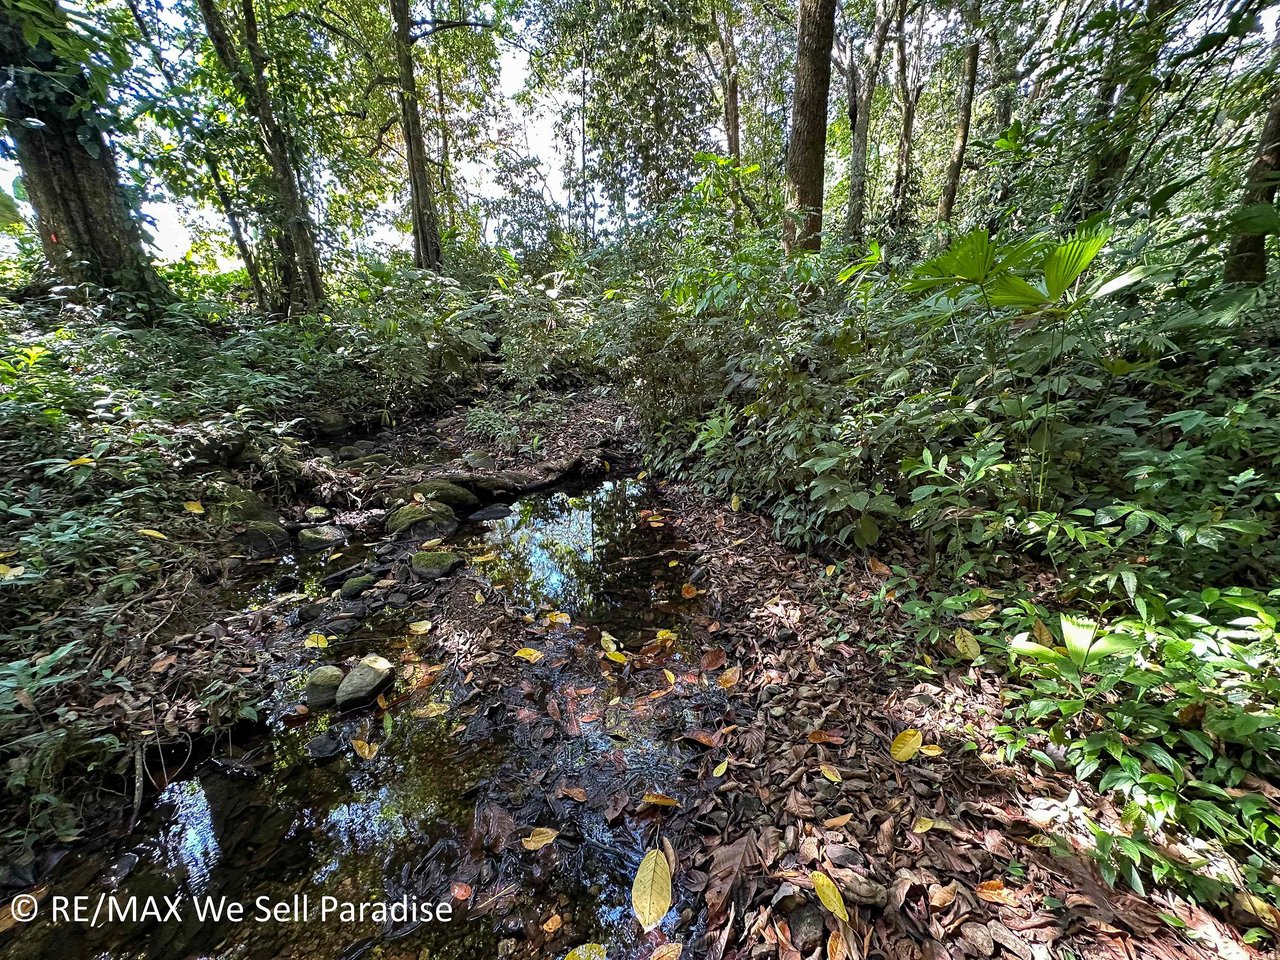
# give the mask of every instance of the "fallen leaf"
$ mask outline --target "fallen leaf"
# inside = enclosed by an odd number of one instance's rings
[[[939,745],[935,744],[927,744],[920,747],[920,754],[927,757],[934,757],[941,756],[944,752],[943,748]]]
[[[557,913],[553,913],[542,925],[542,930],[548,934],[553,934],[557,932],[563,924],[563,918]]]
[[[679,960],[683,952],[683,945],[679,943],[668,943],[658,946],[650,955],[649,960]]]
[[[304,647],[311,648],[323,649],[328,647],[328,639],[325,635],[318,633],[310,633],[304,641]]]
[[[351,744],[355,751],[362,759],[369,760],[376,756],[379,748],[378,744],[374,743],[370,743],[361,739],[352,739]]]
[[[411,711],[411,716],[418,718],[430,718],[442,715],[448,712],[450,708],[447,704],[435,702],[424,707],[415,709]]]
[[[724,776],[728,768],[729,760],[726,758],[717,765],[713,771],[713,777],[719,777]]]
[[[839,929],[832,931],[828,939],[826,960],[848,960],[848,949],[843,935]]]
[[[981,649],[974,635],[967,629],[960,627],[955,632],[953,639],[954,645],[961,656],[967,660],[972,661],[978,658],[981,654]]]
[[[892,574],[892,570],[888,566],[878,559],[871,557],[868,561],[868,567],[873,574],[883,577],[887,577]]]
[[[823,821],[824,827],[831,829],[838,829],[849,823],[852,818],[851,812],[846,814],[832,818]]]
[[[692,599],[698,596],[699,592],[698,588],[693,583],[684,583],[681,588],[681,596],[685,599]]]
[[[946,885],[931,884],[928,893],[930,905],[937,909],[944,909],[950,906],[955,899],[958,892],[958,885],[955,880]]]
[[[569,614],[557,611],[554,611],[547,614],[546,619],[549,624],[562,625],[567,625],[571,622],[571,618]]]
[[[676,675],[669,669],[664,669],[663,672],[664,676],[670,685],[674,686],[677,681]]]
[[[433,625],[432,621],[426,620],[409,623],[408,629],[411,634],[418,635],[422,635],[427,633],[431,630]]]
[[[1018,901],[1011,891],[1006,888],[1002,880],[995,879],[979,883],[975,890],[976,895],[981,899],[988,902],[1012,906],[1016,906]]]
[[[627,663],[627,658],[625,654],[616,650],[605,652],[605,656],[609,661],[625,664]]]
[[[916,819],[912,826],[912,832],[918,834],[928,832],[934,826],[935,822],[933,819],[922,816]]]
[[[641,863],[633,881],[631,898],[634,912],[641,926],[643,932],[647,933],[657,927],[670,909],[672,895],[670,867],[666,856],[660,849],[654,848],[647,852]]]
[[[679,801],[671,797],[664,794],[653,792],[648,792],[643,795],[642,801],[656,806],[675,807],[681,806]]]
[[[184,509],[188,512],[197,515],[206,513],[200,501],[191,500],[193,501],[185,501],[183,504]]]
[[[664,643],[669,644],[678,641],[678,633],[669,629],[659,629],[656,633],[655,639],[660,643]]]
[[[723,689],[729,689],[739,682],[741,675],[741,666],[734,666],[724,671],[717,680],[717,685]]]
[[[850,918],[839,890],[832,879],[821,871],[814,871],[809,875],[819,900],[826,909],[839,919],[848,922]]]
[[[907,729],[896,736],[890,746],[890,755],[896,761],[904,763],[914,758],[922,745],[922,735],[918,729]]]
[[[483,605],[486,601],[484,596],[481,591],[476,591],[474,598],[476,605]]]
[[[164,533],[154,529],[145,528],[137,530],[137,533],[142,536],[157,540],[166,540],[168,539]]]
[[[559,791],[559,795],[566,798],[574,800],[580,803],[587,803],[587,795],[585,789],[581,787],[574,787],[562,786]]]
[[[843,782],[843,778],[837,769],[832,765],[828,763],[822,763],[819,768],[823,776],[832,783],[839,783]]]
[[[542,659],[544,655],[541,651],[528,647],[517,650],[512,656],[526,661],[531,664],[535,664]]]
[[[529,836],[522,839],[521,844],[526,850],[535,851],[541,849],[554,841],[559,835],[559,830],[545,827],[538,827],[533,829]]]
[[[603,945],[596,943],[587,943],[579,946],[570,951],[564,960],[607,960],[607,954],[606,949]]]

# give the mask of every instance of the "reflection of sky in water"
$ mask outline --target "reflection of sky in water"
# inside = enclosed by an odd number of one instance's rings
[[[198,895],[207,888],[211,873],[221,859],[221,851],[215,835],[211,809],[200,779],[192,779],[167,786],[161,795],[161,803],[170,805],[173,812],[167,827],[159,840],[161,854],[168,870],[186,874],[189,893]]]
[[[633,481],[608,481],[591,491],[577,496],[558,491],[547,495],[529,497],[515,503],[513,515],[490,523],[485,542],[499,548],[500,558],[490,570],[519,604],[534,606],[545,601],[574,613],[596,601],[594,580],[602,573],[595,565],[597,547],[613,541],[622,525],[629,526],[635,498],[643,486]]]

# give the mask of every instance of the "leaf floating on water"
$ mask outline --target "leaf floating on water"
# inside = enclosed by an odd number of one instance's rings
[[[546,620],[550,624],[567,625],[571,622],[571,618],[569,614],[557,611],[554,611],[547,614]]]
[[[184,509],[188,512],[197,515],[206,513],[200,501],[191,500],[193,501],[185,501],[183,504]]]
[[[541,651],[531,648],[526,647],[516,651],[512,656],[526,661],[534,665],[545,656]]]
[[[166,535],[156,529],[144,528],[137,531],[139,535],[147,537],[151,539],[159,540],[163,541],[168,539]]]
[[[683,944],[677,943],[668,943],[658,946],[650,955],[649,960],[679,960],[683,952]]]
[[[355,751],[362,759],[369,760],[376,756],[379,748],[377,743],[370,743],[361,739],[352,739],[351,744]]]
[[[526,850],[535,851],[541,849],[554,841],[559,835],[559,830],[545,827],[537,827],[525,838],[520,842]]]
[[[318,633],[310,633],[304,641],[304,647],[309,648],[314,648],[323,649],[328,647],[328,639],[325,635]]]
[[[972,632],[960,626],[954,633],[954,645],[961,656],[970,661],[977,659],[981,654],[981,648]]]
[[[657,927],[670,909],[672,900],[671,871],[666,855],[659,849],[648,850],[642,861],[634,879],[632,889],[632,906],[643,932],[647,933]]]
[[[432,621],[425,620],[408,623],[408,629],[411,634],[418,635],[422,635],[427,633],[431,630],[433,625]]]
[[[896,761],[904,763],[914,758],[920,749],[923,741],[922,735],[919,730],[913,728],[905,730],[896,736],[890,746],[890,755]]]
[[[411,716],[418,718],[431,718],[442,715],[449,712],[450,708],[447,704],[436,702],[423,707],[415,709],[411,711]]]
[[[566,956],[565,960],[607,960],[607,954],[606,949],[603,945],[596,943],[586,943],[575,948]]]
[[[652,792],[648,792],[643,795],[643,802],[658,806],[673,807],[678,807],[680,804],[678,800],[662,793]]]
[[[814,885],[815,892],[822,905],[835,916],[841,920],[848,922],[849,916],[841,894],[834,882],[824,873],[820,871],[815,871],[810,874],[810,878]]]
[[[741,677],[741,666],[734,666],[724,671],[717,680],[717,684],[723,689],[729,689],[738,683]]]
[[[819,768],[823,776],[832,783],[842,783],[843,779],[838,770],[832,765],[828,763],[822,763]]]

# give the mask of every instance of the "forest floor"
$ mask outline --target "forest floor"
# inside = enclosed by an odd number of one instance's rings
[[[647,476],[632,447],[636,429],[613,400],[586,392],[554,406],[547,422],[524,425],[537,450],[521,452],[468,434],[466,411],[378,434],[360,466],[315,465],[313,498],[285,509],[295,530],[318,526],[305,511],[323,504],[348,540],[306,567],[264,558],[238,570],[241,609],[174,640],[149,640],[150,673],[187,672],[190,685],[213,669],[255,674],[272,689],[269,733],[216,746],[210,760],[151,775],[160,799],[131,834],[63,859],[40,893],[158,890],[282,897],[311,887],[358,896],[405,894],[452,903],[474,939],[409,927],[190,924],[76,933],[32,926],[0,950],[10,956],[124,954],[145,942],[175,957],[216,948],[221,956],[464,957],[560,957],[585,941],[605,942],[610,958],[679,956],[722,958],[1200,958],[1257,956],[1230,925],[1176,897],[1108,889],[1087,859],[1083,810],[1123,831],[1119,812],[1067,774],[1002,764],[994,748],[1002,711],[999,676],[967,665],[921,677],[892,659],[895,608],[870,612],[886,565],[871,558],[831,566],[783,548],[764,519]],[[441,478],[478,494],[471,520],[429,538],[383,532],[391,491]],[[302,678],[322,662],[349,667],[365,656],[386,657],[399,679],[374,706],[334,714],[305,708]],[[673,909],[655,931],[641,935],[629,914],[630,881],[646,849],[657,849],[673,864]],[[438,578],[415,577],[410,558],[421,551],[457,551],[460,569]],[[847,922],[818,904],[813,872],[833,878],[847,908]],[[921,746],[905,760],[893,759],[889,745],[907,730],[920,731]],[[184,726],[175,701],[168,723]]]

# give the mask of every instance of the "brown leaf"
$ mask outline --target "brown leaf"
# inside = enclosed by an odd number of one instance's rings
[[[1012,906],[1016,906],[1018,902],[1013,893],[1005,887],[1003,881],[997,879],[979,883],[975,891],[979,898],[988,902]]]
[[[729,903],[733,890],[744,870],[749,869],[758,857],[752,835],[746,834],[730,844],[719,847],[712,853],[707,885],[704,894],[711,922],[722,916]]]

